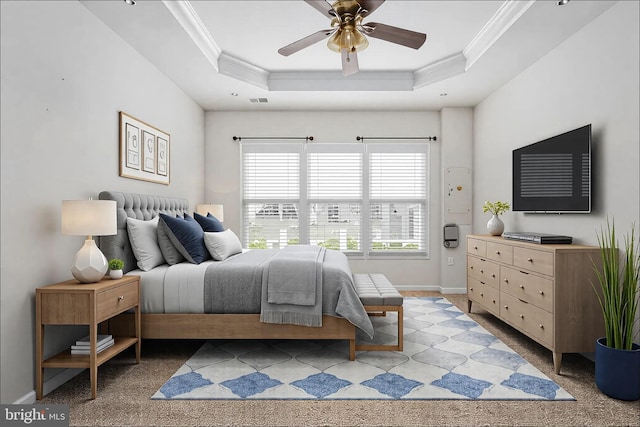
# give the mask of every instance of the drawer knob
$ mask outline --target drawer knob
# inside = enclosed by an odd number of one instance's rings
[[[492,274],[491,277],[494,278],[496,277],[495,274]]]
[[[533,262],[533,259],[531,258],[527,258],[527,261],[531,263]]]
[[[470,290],[473,291],[474,289],[475,288],[471,287]]]
[[[509,283],[509,280],[508,279],[504,279],[505,284],[506,283]]]
[[[117,300],[119,301],[123,301],[124,300],[124,296],[118,296]]]
[[[503,307],[507,310],[508,310],[508,306],[506,305]]]
[[[471,268],[469,269],[472,269],[473,271],[474,267],[473,265],[469,267]]]
[[[500,251],[498,251],[494,252],[498,255],[500,255]]]
[[[483,297],[484,293],[480,293],[480,296]]]
[[[521,314],[520,317],[522,319],[524,319],[524,315]]]
[[[520,287],[519,285],[520,289],[524,289],[524,285],[520,285]]]
[[[476,250],[479,248],[476,246],[473,247],[475,251]]]
[[[540,329],[544,329],[544,325],[542,324],[540,324],[539,327]]]
[[[496,303],[496,300],[494,299],[492,299],[492,303]]]
[[[539,292],[540,295],[544,295],[544,293],[541,289]]]
[[[484,273],[484,270],[482,269],[481,268],[480,273]]]

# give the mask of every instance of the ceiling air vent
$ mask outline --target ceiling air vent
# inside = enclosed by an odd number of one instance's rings
[[[266,98],[251,98],[249,99],[251,103],[268,103],[268,99]]]

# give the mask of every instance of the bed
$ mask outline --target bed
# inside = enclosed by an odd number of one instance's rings
[[[169,228],[175,221],[182,227],[187,218],[192,226],[194,222],[187,199],[108,191],[99,194],[100,200],[114,200],[117,204],[117,235],[99,237],[98,245],[108,259],[119,258],[125,262],[124,273],[140,276],[141,296],[142,338],[151,339],[328,339],[349,341],[349,360],[355,360],[356,329],[360,329],[369,336],[373,336],[373,327],[356,291],[346,255],[340,252],[316,247],[289,247],[282,249],[226,250],[234,245],[220,246],[220,242],[228,242],[229,230],[206,231],[209,223],[203,222],[205,246],[210,252],[199,259],[189,251],[185,260],[174,258],[177,248],[184,251]],[[110,332],[117,335],[131,333],[127,313],[109,323]],[[163,256],[158,258],[156,249],[142,251],[139,243],[145,234],[157,233],[157,244]],[[308,280],[309,284],[303,293],[291,288],[294,280]],[[287,270],[295,271],[298,276],[288,277]]]

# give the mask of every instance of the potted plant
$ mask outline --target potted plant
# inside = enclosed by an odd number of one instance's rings
[[[623,400],[640,400],[640,345],[633,342],[640,291],[638,283],[640,276],[640,249],[635,233],[635,223],[630,233],[624,236],[624,247],[622,253],[619,252],[614,223],[607,222],[607,230],[601,230],[598,236],[602,265],[601,269],[595,268],[601,291],[596,290],[604,318],[605,336],[596,341],[596,358],[595,365],[597,387],[608,396]]]
[[[504,224],[499,217],[499,215],[509,210],[511,205],[507,202],[503,202],[499,201],[493,202],[485,201],[483,208],[483,213],[490,212],[492,216],[487,224],[487,230],[491,235],[498,236],[502,234],[504,230]]]
[[[118,279],[122,277],[123,273],[124,261],[120,259],[111,259],[108,263],[110,272],[109,273],[110,277],[113,279]]]

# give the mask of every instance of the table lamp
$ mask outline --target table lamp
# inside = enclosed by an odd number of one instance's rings
[[[92,235],[113,235],[117,233],[116,209],[116,202],[107,200],[63,200],[62,205],[62,233],[68,235],[86,235],[87,239],[81,249],[76,254],[71,271],[73,277],[82,283],[95,283],[101,281],[108,268],[107,259],[94,242]]]
[[[197,205],[196,210],[197,213],[205,216],[210,213],[221,222],[224,222],[223,205],[221,204],[200,204],[202,205]]]

